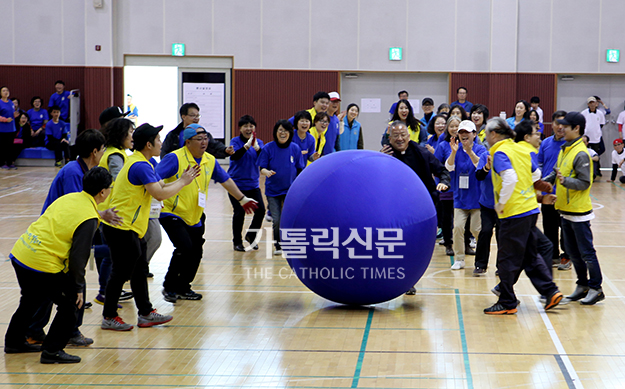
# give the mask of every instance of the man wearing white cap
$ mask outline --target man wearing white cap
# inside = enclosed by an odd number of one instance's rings
[[[329,93],[330,99],[330,103],[327,112],[330,117],[330,122],[325,137],[326,139],[326,143],[323,150],[322,155],[326,155],[336,151],[340,151],[339,142],[337,142],[339,135],[343,133],[343,119],[345,116],[345,112],[340,112],[340,104],[341,100],[338,92],[334,91]]]
[[[605,146],[602,137],[602,128],[605,123],[605,116],[602,111],[598,110],[598,103],[595,96],[590,96],[587,100],[588,108],[582,111],[581,113],[586,120],[586,125],[585,134],[587,135],[589,142],[588,147],[594,150],[600,157],[605,151]],[[602,176],[600,169],[600,164],[598,160],[594,167],[595,176]]]

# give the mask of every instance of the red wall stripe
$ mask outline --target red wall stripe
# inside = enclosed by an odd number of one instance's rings
[[[312,108],[312,96],[319,91],[339,91],[339,72],[327,71],[249,70],[234,70],[234,99],[232,131],[234,137],[240,135],[237,127],[238,119],[243,115],[248,114],[254,117],[257,123],[257,136],[266,143],[273,140],[272,129],[277,120],[290,118],[299,110]]]

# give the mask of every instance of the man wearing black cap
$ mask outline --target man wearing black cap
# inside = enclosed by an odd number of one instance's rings
[[[174,317],[157,313],[150,302],[147,281],[148,265],[146,257],[146,244],[144,238],[148,225],[152,198],[162,201],[175,195],[198,176],[200,169],[196,166],[185,170],[176,181],[166,184],[157,176],[149,159],[160,154],[161,144],[159,133],[163,126],[154,127],[146,123],[138,127],[133,134],[134,152],[127,160],[117,177],[111,196],[111,207],[115,207],[123,220],[122,225],[114,226],[105,222],[103,228],[104,236],[110,247],[112,263],[112,270],[106,290],[101,329],[121,331],[131,330],[133,326],[124,322],[117,314],[117,303],[124,283],[130,279],[134,299],[138,309],[138,327],[149,327],[171,321]]]
[[[121,108],[116,106],[112,106],[103,110],[99,117],[99,122],[102,128],[109,122],[114,119],[122,117],[126,117],[130,112],[123,112]]]
[[[422,108],[424,113],[424,117],[421,120],[424,126],[426,129],[429,123],[429,122],[434,115],[433,116],[434,103],[432,98],[426,97],[422,100]]]
[[[566,114],[563,119],[559,119],[558,123],[564,126],[564,138],[566,142],[563,146],[553,172],[544,179],[548,182],[553,183],[557,180],[555,209],[560,213],[561,217],[563,238],[566,251],[573,263],[577,276],[577,286],[574,292],[564,299],[564,303],[581,300],[581,304],[592,305],[606,298],[601,288],[602,274],[593,244],[593,239],[590,222],[594,217],[590,196],[590,190],[592,186],[592,175],[593,163],[587,148],[582,139],[586,124],[584,116],[578,112],[573,111]]]
[[[177,127],[168,133],[164,141],[160,154],[161,160],[167,154],[172,152],[184,146],[183,133],[184,129],[190,125],[199,123],[201,116],[199,112],[199,106],[194,103],[186,103],[181,106],[179,111],[182,121]],[[206,150],[207,152],[217,158],[225,158],[234,153],[234,149],[231,147],[226,147],[222,142],[215,140],[209,131],[208,136],[208,146]]]

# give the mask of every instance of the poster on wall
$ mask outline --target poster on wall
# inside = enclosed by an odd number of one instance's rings
[[[199,106],[201,117],[199,123],[216,139],[223,139],[226,137],[225,130],[225,73],[183,73],[182,93],[183,99],[183,103],[194,103]]]

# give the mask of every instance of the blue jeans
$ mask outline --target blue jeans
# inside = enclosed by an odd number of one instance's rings
[[[562,228],[565,250],[573,263],[578,278],[577,284],[581,286],[587,286],[594,289],[600,289],[602,282],[602,274],[593,244],[593,237],[589,221],[583,222],[572,222],[562,218]]]
[[[273,239],[275,242],[274,244],[276,249],[281,249],[280,242],[280,222],[282,209],[284,205],[284,202],[286,195],[282,195],[274,197],[266,196],[267,198],[269,209],[273,218]]]

